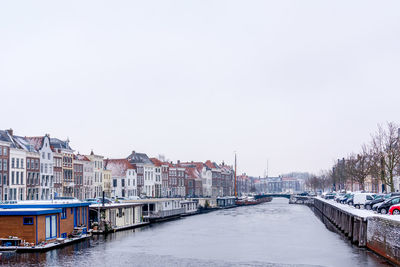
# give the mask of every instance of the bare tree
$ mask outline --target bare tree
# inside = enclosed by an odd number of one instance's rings
[[[345,186],[349,176],[346,170],[346,162],[344,158],[342,159],[338,159],[338,160],[334,165],[332,169],[331,174],[332,183],[334,187],[334,190],[342,190],[346,188]]]
[[[372,137],[372,148],[374,156],[373,157],[375,161],[375,166],[380,165],[381,169],[381,177],[382,181],[386,186],[390,186],[391,191],[394,192],[394,186],[393,179],[395,172],[398,168],[400,164],[400,144],[398,143],[399,139],[399,126],[393,122],[388,122],[385,128],[378,124],[378,130]]]
[[[366,145],[364,145],[363,144],[361,153],[357,154],[358,155],[353,154],[349,156],[349,157],[346,161],[346,170],[347,172],[351,177],[353,183],[353,178],[360,186],[362,191],[363,190],[365,189],[365,181],[368,175],[370,175],[373,164],[372,157]],[[352,190],[353,192],[353,187]]]

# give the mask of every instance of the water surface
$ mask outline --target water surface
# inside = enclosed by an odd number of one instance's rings
[[[353,246],[348,240],[341,235],[334,232],[330,226],[326,226],[307,206],[295,205],[289,205],[287,199],[274,199],[272,202],[250,207],[241,207],[188,217],[178,220],[152,225],[144,228],[119,232],[106,236],[96,236],[89,240],[74,245],[44,253],[27,254],[9,253],[3,253],[0,262],[7,265],[26,266],[341,266],[391,266],[388,262],[370,251]]]

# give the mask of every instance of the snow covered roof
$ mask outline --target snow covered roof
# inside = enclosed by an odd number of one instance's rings
[[[196,168],[197,170],[197,171],[201,172],[204,166],[204,163],[200,162],[195,162],[191,161],[193,162],[182,162],[181,164],[182,166]]]
[[[134,151],[132,151],[132,152],[127,158],[131,164],[153,164],[151,160],[149,158],[145,153],[137,153]]]
[[[163,165],[164,165],[164,163],[158,159],[156,158],[150,158],[151,162],[156,166],[159,167]]]
[[[57,149],[62,149],[69,150],[73,151],[71,147],[69,145],[69,140],[62,141],[62,140],[55,138],[50,138],[50,144],[52,148]]]
[[[8,130],[4,131],[5,130],[0,130],[0,141],[10,143],[10,147],[13,148],[22,149],[26,151],[33,152],[37,152],[37,151],[33,145],[25,138],[20,136],[13,135],[13,131],[12,130]]]
[[[18,145],[18,146],[26,151],[33,152],[39,152],[33,147],[35,146],[31,145],[29,141],[23,137],[17,136],[13,136],[13,137],[15,141]]]
[[[198,170],[196,168],[186,167],[186,170],[185,171],[187,175],[187,178],[192,179],[198,179],[200,178],[200,174]]]
[[[205,163],[205,164],[209,169],[213,169],[217,168],[217,165],[209,160],[208,159]]]
[[[33,146],[35,150],[39,151],[41,148],[43,144],[44,136],[38,136],[36,137],[25,137],[26,140]]]
[[[75,155],[74,158],[76,160],[85,161],[89,161],[91,160],[87,158],[87,156],[79,154]]]
[[[126,171],[129,169],[135,169],[130,163],[127,159],[108,159],[106,160],[105,161],[105,169],[110,170],[112,170],[111,171],[112,176],[123,177],[121,176],[126,176]]]
[[[62,211],[61,209],[51,208],[23,208],[9,209],[5,209],[1,208],[0,211],[0,215],[5,216],[9,215],[13,216],[18,215],[37,215],[48,214],[61,213]]]
[[[11,138],[6,131],[2,130],[0,130],[0,141],[7,142],[12,144]]]

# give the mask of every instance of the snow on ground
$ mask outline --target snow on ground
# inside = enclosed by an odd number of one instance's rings
[[[337,202],[333,200],[329,200],[319,197],[315,198],[319,200],[328,203],[333,206],[335,206],[346,212],[365,219],[365,218],[372,217],[379,217],[390,220],[396,221],[400,221],[400,215],[391,215],[387,214],[385,215],[379,214],[371,210],[359,209],[356,208],[352,206],[345,204],[337,203]]]

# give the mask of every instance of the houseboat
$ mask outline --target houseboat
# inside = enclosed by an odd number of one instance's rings
[[[272,201],[272,197],[260,195],[255,195],[257,196],[245,196],[236,200],[236,205],[241,206],[255,205],[263,203]]]
[[[216,198],[192,198],[192,200],[196,200],[198,203],[199,207],[205,209],[209,208],[210,209],[217,208],[217,203]]]
[[[184,213],[182,215],[182,216],[186,216],[193,215],[199,213],[198,206],[198,202],[194,200],[184,200],[180,202],[181,206],[184,209]]]
[[[145,222],[143,218],[142,212],[144,204],[140,203],[110,203],[106,204],[94,204],[90,205],[90,222],[93,234],[101,234],[139,227],[146,225],[149,222]],[[98,222],[100,218],[100,224]]]
[[[147,199],[130,201],[130,202],[143,204],[143,217],[145,221],[152,222],[156,222],[180,218],[185,212],[184,208],[182,207],[180,203],[183,200],[179,198],[167,198],[161,199]]]
[[[0,204],[0,250],[35,251],[42,251],[61,246],[84,239],[88,237],[89,203],[74,200],[62,201],[55,200],[51,201],[23,201],[15,203],[5,204]]]
[[[218,197],[217,200],[217,207],[221,209],[224,209],[236,207],[236,203],[235,203],[236,198],[232,196],[233,197]]]

